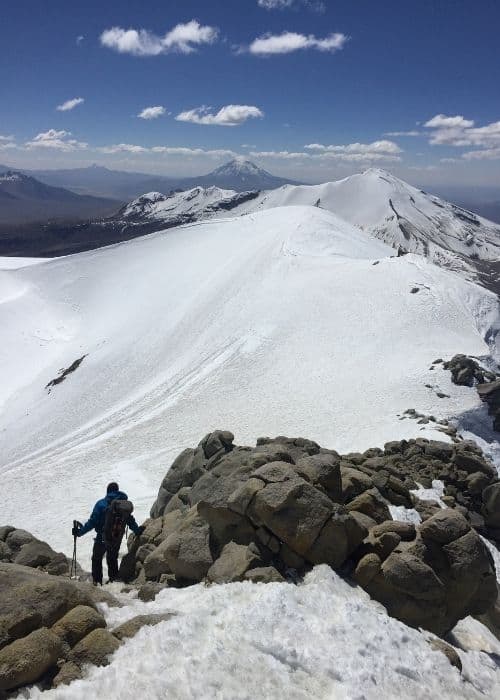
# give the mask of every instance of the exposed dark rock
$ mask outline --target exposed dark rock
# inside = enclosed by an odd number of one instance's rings
[[[165,613],[161,614],[153,614],[139,615],[128,620],[112,630],[112,634],[121,641],[134,636],[143,626],[154,626],[175,616],[175,613]]]
[[[432,648],[437,651],[445,655],[448,659],[451,665],[455,667],[460,672],[462,672],[462,663],[459,655],[455,648],[441,639],[437,638],[431,638],[426,640]]]

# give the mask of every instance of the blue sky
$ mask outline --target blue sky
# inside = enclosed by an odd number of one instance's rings
[[[72,167],[95,162],[115,168],[179,175],[207,172],[237,153],[245,155],[273,172],[318,181],[341,177],[371,166],[384,167],[413,182],[494,184],[500,182],[500,50],[499,46],[500,4],[494,0],[421,0],[417,3],[398,0],[195,0],[61,1],[20,0],[4,4],[0,25],[0,162],[27,167]]]

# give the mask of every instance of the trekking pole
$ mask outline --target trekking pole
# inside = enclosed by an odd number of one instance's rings
[[[77,579],[77,570],[76,547],[77,537],[74,533],[73,537],[74,541],[73,554],[71,563],[70,574],[70,579]],[[73,523],[73,532],[75,533],[79,525],[78,521],[74,520]]]

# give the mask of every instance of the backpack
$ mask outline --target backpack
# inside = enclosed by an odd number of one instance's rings
[[[103,532],[103,540],[105,545],[116,547],[120,546],[127,524],[128,519],[133,511],[133,505],[130,501],[115,499],[108,506],[106,510]]]

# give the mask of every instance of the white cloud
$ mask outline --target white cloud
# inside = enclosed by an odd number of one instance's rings
[[[326,7],[325,3],[320,0],[256,0],[259,6],[267,10],[283,10],[295,7],[304,6],[315,12],[321,13],[325,11]]]
[[[223,107],[216,114],[210,113],[210,109],[205,106],[182,112],[175,117],[177,121],[187,122],[204,125],[237,126],[242,124],[251,118],[262,118],[264,114],[258,107],[247,105],[228,105]]]
[[[113,27],[104,31],[100,38],[101,44],[120,53],[126,53],[138,56],[156,56],[162,54],[175,52],[185,54],[193,53],[199,45],[215,43],[218,36],[218,29],[210,26],[202,26],[196,19],[184,24],[179,24],[163,36],[159,36],[144,29],[130,29],[126,30],[120,27]]]
[[[166,109],[162,106],[155,106],[149,107],[143,109],[137,116],[145,120],[150,120],[155,119],[166,114]]]
[[[454,128],[452,127],[468,128],[474,126],[474,121],[470,120],[466,120],[463,116],[459,115],[455,116],[447,116],[442,114],[438,114],[424,124],[425,127],[430,128]]]
[[[360,163],[381,162],[398,162],[402,159],[398,155],[402,152],[398,145],[390,141],[377,141],[370,144],[355,143],[344,145],[331,145],[327,146],[315,143],[309,144],[304,147],[308,152],[272,151],[254,152],[250,154],[254,157],[281,159],[306,159],[320,161],[327,161],[332,160],[342,162]]]
[[[450,116],[438,114],[423,125],[430,130],[430,144],[435,145],[444,145],[456,147],[474,146],[479,149],[484,149],[466,152],[461,156],[466,160],[491,160],[499,158],[500,146],[500,121],[490,123],[481,127],[476,127],[474,121],[466,119],[462,115]]]
[[[446,157],[448,158],[441,158],[440,161],[441,163],[446,164],[450,164],[460,162],[460,160],[456,158],[450,157]]]
[[[384,136],[395,137],[416,137],[422,135],[422,132],[415,130],[411,130],[407,131],[398,131],[388,132],[384,133]]]
[[[57,111],[63,111],[63,112],[72,110],[79,105],[84,103],[84,98],[79,97],[68,100],[61,104],[56,107]]]
[[[151,147],[151,152],[155,153],[168,155],[193,157],[198,156],[206,156],[211,158],[228,157],[235,157],[237,154],[233,151],[226,149],[214,149],[210,150],[199,148],[178,147],[160,146]]]
[[[466,160],[500,160],[500,146],[495,148],[480,150],[470,151],[463,154],[462,158]]]
[[[76,43],[77,45],[81,45],[83,42],[85,38],[83,35],[80,35],[76,37]]]
[[[40,148],[48,148],[68,152],[79,150],[83,150],[88,148],[88,144],[84,142],[80,142],[74,139],[67,138],[72,135],[70,131],[50,129],[46,132],[43,132],[34,137],[33,140],[26,142],[25,146],[29,149]]]
[[[273,151],[261,151],[257,152],[253,151],[249,155],[256,158],[268,158],[290,160],[302,159],[306,159],[312,157],[308,154],[303,152]]]
[[[393,141],[385,140],[379,140],[369,144],[355,143],[344,145],[324,145],[315,143],[304,146],[307,150],[317,151],[325,153],[357,153],[361,154],[370,153],[387,154],[394,155],[402,152],[401,148]]]
[[[234,157],[237,155],[234,151],[227,149],[209,149],[159,145],[150,147],[146,147],[135,144],[120,143],[101,147],[94,149],[100,152],[111,155],[120,153],[143,154],[147,153],[152,154],[177,156],[188,157],[207,157],[211,158],[230,157]]]
[[[122,143],[113,145],[101,147],[96,149],[103,153],[112,154],[124,152],[133,153],[144,153],[148,151],[148,149],[144,147],[138,145]]]
[[[254,40],[247,49],[252,55],[266,56],[291,53],[299,50],[312,49],[318,50],[324,52],[334,52],[343,49],[348,40],[347,36],[341,33],[333,33],[321,39],[314,36],[285,31],[279,35],[266,34]]]
[[[0,136],[0,142],[6,142],[4,141],[10,142],[14,140],[14,136],[10,135],[9,136],[1,135]]]
[[[259,6],[269,10],[276,9],[285,9],[290,7],[294,4],[295,0],[258,0],[258,4]]]

